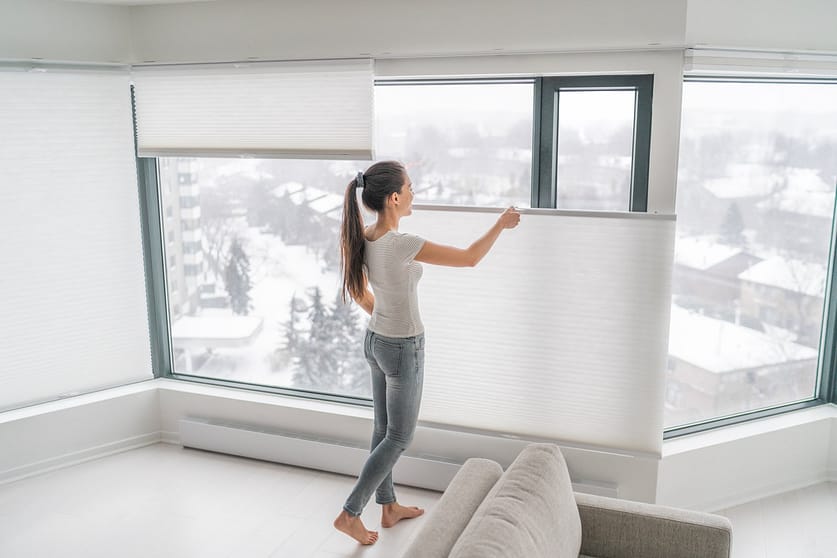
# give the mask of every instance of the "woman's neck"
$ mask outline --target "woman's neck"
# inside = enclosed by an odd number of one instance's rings
[[[398,215],[391,212],[380,212],[377,216],[377,220],[374,226],[375,229],[382,233],[390,230],[397,231],[398,229],[400,217]]]

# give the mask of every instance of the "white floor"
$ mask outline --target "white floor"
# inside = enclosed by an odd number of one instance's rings
[[[837,558],[837,483],[826,482],[716,512],[729,518],[733,525],[733,558]]]
[[[336,558],[341,557],[394,558],[400,555],[421,519],[402,522],[391,529],[380,529],[380,507],[372,502],[361,516],[368,528],[380,530],[379,542],[370,547],[362,547],[331,527],[355,481],[351,477],[188,449],[166,444],[156,444],[0,486],[0,558],[46,557],[241,558]],[[430,511],[441,493],[405,487],[396,487],[398,498],[403,504],[418,505]]]
[[[379,506],[370,503],[362,518],[369,528],[380,530],[380,540],[372,547],[362,547],[330,526],[355,480],[350,477],[198,451],[165,444],[157,444],[0,486],[0,558],[61,557],[226,558],[336,558],[341,557],[398,558],[423,519],[402,522],[391,529],[379,529]],[[733,558],[837,558],[837,483],[824,483],[720,511],[733,521]],[[399,501],[432,509],[440,493],[398,486]]]

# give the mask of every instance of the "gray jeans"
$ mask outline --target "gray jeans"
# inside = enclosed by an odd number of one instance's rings
[[[370,365],[374,412],[374,429],[371,446],[371,451],[356,483],[343,508],[354,517],[360,515],[371,496],[372,492],[376,491],[376,502],[380,504],[396,502],[391,473],[397,460],[412,440],[415,431],[422,393],[424,358],[424,334],[406,338],[391,338],[367,331],[364,344],[364,354]]]

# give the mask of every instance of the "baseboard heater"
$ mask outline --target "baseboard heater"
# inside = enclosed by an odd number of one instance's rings
[[[179,420],[180,441],[183,446],[193,448],[355,476],[359,473],[369,453],[369,448],[356,446],[337,440],[304,437],[297,434],[264,429],[256,426],[223,422],[209,419],[187,418]],[[404,453],[398,461],[393,471],[394,483],[434,490],[443,491],[462,465],[437,456],[415,456]]]
[[[357,446],[338,440],[302,436],[298,434],[266,429],[256,426],[209,419],[188,417],[179,420],[180,443],[185,447],[204,450],[354,476],[360,471],[369,453],[368,447]],[[398,484],[440,491],[444,491],[462,464],[440,456],[424,455],[411,455],[404,453],[398,461],[393,471],[393,481]],[[611,497],[618,497],[617,486],[613,483],[586,481],[572,483],[575,491]]]

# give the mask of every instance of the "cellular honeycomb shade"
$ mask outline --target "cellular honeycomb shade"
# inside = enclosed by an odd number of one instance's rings
[[[2,248],[0,346],[0,410],[151,378],[151,362],[128,71],[24,71],[0,68],[0,241]]]
[[[604,214],[532,210],[525,212],[518,228],[504,232],[491,252],[477,267],[461,269],[425,265],[418,291],[427,338],[425,384],[420,419],[424,424],[438,424],[560,441],[639,454],[660,455],[662,439],[664,374],[667,350],[674,229],[674,218],[642,214]],[[498,215],[477,211],[423,208],[401,222],[401,230],[414,232],[436,242],[466,247],[487,230]]]
[[[371,159],[373,143],[373,76],[371,60],[339,60],[335,61],[305,61],[241,64],[222,64],[142,67],[134,68],[138,153],[142,156],[239,156],[336,159]]]

